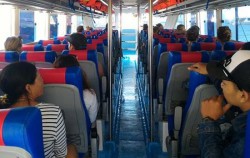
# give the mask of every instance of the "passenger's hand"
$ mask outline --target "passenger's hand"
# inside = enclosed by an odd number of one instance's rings
[[[188,70],[197,72],[204,75],[207,75],[208,73],[206,68],[207,64],[205,63],[196,63],[188,67]]]
[[[218,120],[221,117],[229,110],[232,105],[228,104],[227,104],[223,106],[222,104],[223,100],[223,96],[221,95],[219,96],[215,96],[210,98],[203,101],[202,100],[201,107],[201,114],[203,118],[208,117],[214,120]]]

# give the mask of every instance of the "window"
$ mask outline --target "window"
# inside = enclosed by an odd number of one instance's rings
[[[67,27],[66,29],[67,26],[66,21],[67,23],[66,19],[66,15],[58,15],[58,36],[64,36],[66,33]]]
[[[54,38],[58,36],[58,16],[55,14],[51,14],[50,17],[50,38]]]
[[[185,22],[184,20],[184,16],[185,15],[181,14],[177,16],[179,17],[178,18],[176,24],[174,28],[176,29],[179,24],[183,24],[184,26]]]
[[[72,25],[71,16],[67,15],[66,20],[67,27],[66,30],[66,34],[71,34],[72,30]]]
[[[200,14],[200,34],[203,35],[207,35],[208,34],[207,31],[207,11],[202,11],[198,14]]]
[[[186,15],[185,13],[185,21],[186,19],[185,23],[186,29],[189,29],[191,26],[191,13],[187,13]]]
[[[44,12],[39,11],[35,11],[35,41],[41,40],[45,40],[49,38],[49,32],[48,34],[49,27],[48,29],[49,23],[48,25],[49,18],[49,14],[47,12],[43,11]]]
[[[238,10],[238,41],[241,41],[246,42],[250,40],[250,28],[249,30],[250,22],[250,15],[248,14],[247,14],[250,9],[250,6],[245,6],[243,7],[239,7]]]
[[[7,37],[12,36],[14,36],[14,7],[10,5],[0,5],[0,19],[2,19],[2,23],[5,23],[0,26],[1,27],[0,32],[0,50],[3,50],[4,48],[4,43]]]
[[[191,26],[197,25],[196,18],[196,13],[191,13],[191,19],[190,20]]]
[[[32,11],[20,10],[20,21],[19,25],[20,23],[19,29],[20,27],[20,36],[22,37],[23,41],[23,43],[27,43],[34,42],[34,32],[35,28],[34,17],[34,12]]]
[[[231,39],[234,40],[236,40],[236,30],[235,15],[235,8],[230,8],[232,9],[223,9],[222,12],[222,19],[223,21],[222,26],[228,26],[231,30],[232,35]]]
[[[216,36],[217,32],[216,25],[216,11],[212,10],[208,10],[210,11],[207,11],[207,35]]]

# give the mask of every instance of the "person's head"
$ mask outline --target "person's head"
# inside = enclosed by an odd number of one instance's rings
[[[6,94],[7,98],[7,101],[5,97],[5,99],[6,103],[4,108],[7,108],[16,103],[20,99],[28,101],[29,104],[31,101],[35,101],[37,97],[41,96],[43,93],[43,80],[40,75],[37,71],[36,67],[32,64],[27,62],[17,62],[8,65],[3,69],[0,75],[0,87],[2,91]]]
[[[84,27],[80,25],[80,26],[77,27],[77,31],[78,33],[82,33],[84,31]]]
[[[241,50],[250,50],[250,42],[245,42],[247,43],[244,43],[240,49]]]
[[[22,40],[20,36],[19,37],[13,36],[12,37],[8,37],[5,42],[4,44],[6,52],[7,51],[14,51],[21,52],[22,44]]]
[[[79,67],[80,65],[75,55],[60,55],[55,61],[53,65],[54,65],[55,68],[72,67],[76,66]],[[83,75],[83,79],[84,89],[90,89],[89,83],[88,82],[87,77],[84,71],[82,71]]]
[[[78,33],[74,33],[72,34],[65,39],[67,40],[69,44],[68,48],[70,49],[68,50],[81,50],[86,49],[87,43],[86,37],[83,35]]]
[[[147,24],[143,24],[143,30],[148,30],[148,25]]]
[[[158,35],[159,31],[159,28],[156,26],[154,26],[153,29],[153,33],[157,33]]]
[[[160,23],[159,23],[156,25],[160,31],[164,29],[163,25]]]
[[[217,37],[220,42],[224,43],[230,41],[231,37],[231,31],[229,27],[227,26],[222,26],[218,28],[217,33]]]
[[[239,50],[232,56],[226,59],[222,62],[218,62],[212,61],[208,63],[207,68],[208,74],[212,79],[221,80],[222,80],[221,87],[223,91],[224,96],[228,103],[240,107],[244,112],[248,107],[250,110],[250,69],[249,71],[250,63],[250,51],[244,50]]]
[[[177,30],[180,31],[185,31],[185,25],[181,24],[180,23],[177,27]]]
[[[193,42],[197,41],[197,40],[199,36],[199,27],[197,26],[192,26],[192,27],[188,29],[186,33],[186,37],[188,41]]]

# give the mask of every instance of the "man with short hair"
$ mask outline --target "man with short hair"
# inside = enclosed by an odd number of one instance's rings
[[[85,36],[81,34],[77,33],[74,33],[72,34],[65,39],[68,41],[68,46],[69,50],[81,50],[86,49],[87,44],[87,40]]]
[[[83,33],[84,29],[85,28],[81,25],[77,27],[77,33]]]
[[[221,87],[223,91],[223,95],[213,97],[209,99],[202,101],[201,106],[201,110],[202,120],[198,127],[198,132],[200,140],[201,156],[203,158],[242,158],[244,155],[244,151],[246,128],[247,117],[247,113],[250,109],[250,51],[245,50],[241,50],[237,52],[231,57],[227,59],[222,62],[217,62],[213,61],[208,63],[207,65],[202,63],[197,63],[189,67],[188,69],[198,72],[202,74],[208,74],[211,78],[216,79],[222,80]],[[227,131],[224,140],[222,137],[222,133],[219,124],[218,120],[229,110],[231,106],[235,106],[240,108],[244,112],[237,116],[232,122],[232,126]],[[223,98],[226,98],[227,104],[223,106]]]

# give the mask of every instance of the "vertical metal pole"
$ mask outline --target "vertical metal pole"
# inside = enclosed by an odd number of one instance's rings
[[[238,41],[238,23],[239,25],[238,20],[238,7],[235,7],[235,25],[236,39],[234,40]]]
[[[122,47],[122,2],[120,5],[120,50],[121,52],[119,53],[123,54],[122,50],[123,52]],[[122,72],[122,58],[120,57],[119,56],[120,60],[120,65],[119,63],[120,70],[120,74],[122,74],[121,70]]]
[[[150,94],[149,92],[150,96],[150,140],[153,141],[154,137],[153,139],[154,131],[154,119],[153,104],[152,83],[152,45],[153,31],[153,27],[152,23],[153,25],[152,16],[152,9],[153,3],[152,5],[152,0],[149,0],[149,18],[148,35],[148,47],[149,63],[149,82]]]
[[[113,34],[112,29],[112,0],[109,0],[108,3],[108,66],[109,82],[109,115],[110,113],[109,118],[110,124],[109,128],[110,134],[110,140],[112,140],[112,130],[113,122],[112,118],[113,114],[112,99],[112,32]]]
[[[140,12],[140,4],[138,4],[137,9],[137,13],[138,17],[137,15],[138,19],[137,17],[138,21],[137,34],[138,38],[137,39],[137,49],[138,47],[137,52],[137,60],[138,58],[137,62],[137,66],[138,66],[137,71],[138,75],[140,72],[140,64],[139,57],[140,53],[139,55],[140,51],[139,53],[140,47],[139,49],[140,44],[139,46],[140,42],[140,35],[141,37],[140,30],[140,21],[141,17]]]

